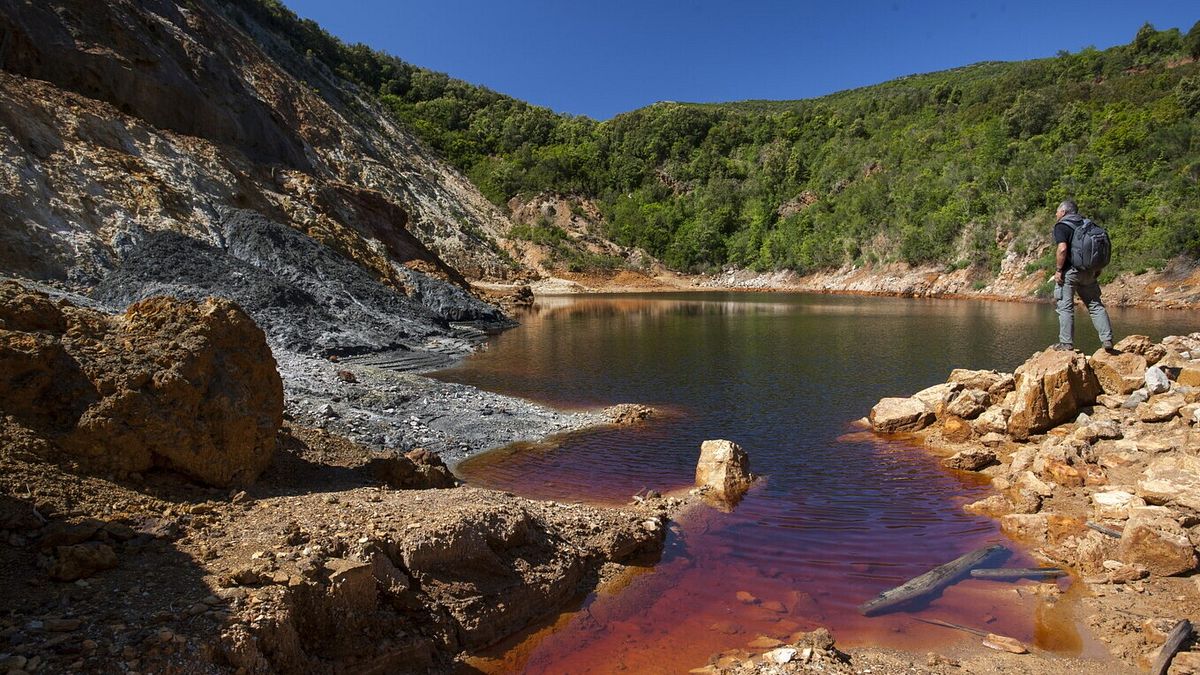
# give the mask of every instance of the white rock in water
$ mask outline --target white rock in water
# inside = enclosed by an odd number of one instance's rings
[[[1153,395],[1165,392],[1170,389],[1170,382],[1167,376],[1163,370],[1157,366],[1153,366],[1146,369],[1145,378],[1146,388],[1149,394]]]

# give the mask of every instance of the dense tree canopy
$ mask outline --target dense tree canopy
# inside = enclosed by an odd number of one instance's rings
[[[659,103],[603,122],[555,113],[406,63],[361,45],[343,44],[273,0],[231,0],[290,39],[297,50],[371,92],[499,205],[518,194],[551,191],[594,198],[601,204],[612,240],[643,248],[677,269],[703,269],[729,264],[754,268],[812,270],[843,265],[895,261],[995,268],[1008,247],[1024,252],[1047,239],[1053,205],[1068,195],[1111,231],[1116,249],[1113,271],[1159,266],[1174,255],[1200,256],[1200,39],[1200,21],[1186,33],[1143,26],[1128,45],[1015,63],[985,63],[933,74],[919,75],[812,100],[721,104]]]

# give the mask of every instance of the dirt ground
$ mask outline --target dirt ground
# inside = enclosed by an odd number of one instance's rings
[[[273,464],[256,484],[245,490],[206,489],[171,473],[154,471],[122,481],[77,474],[7,446],[0,448],[0,593],[7,599],[0,615],[0,670],[7,672],[419,672],[444,670],[458,651],[480,648],[524,627],[626,565],[653,564],[662,545],[667,499],[619,510],[525,500],[512,495],[466,487],[420,490],[394,490],[369,449],[320,430],[285,426]],[[67,546],[109,550],[111,559],[56,577]]]

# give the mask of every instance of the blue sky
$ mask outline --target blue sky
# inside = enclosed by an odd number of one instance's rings
[[[1089,2],[928,0],[842,1],[727,0],[607,0],[601,3],[566,0],[429,0],[283,0],[290,8],[349,42],[362,42],[408,61],[559,111],[604,119],[660,100],[705,101],[806,98],[883,81],[902,75],[939,70],[986,60],[1016,60],[1129,42],[1145,20],[1160,28],[1178,27],[1186,32],[1200,17],[1200,5],[1193,0],[1093,0]]]

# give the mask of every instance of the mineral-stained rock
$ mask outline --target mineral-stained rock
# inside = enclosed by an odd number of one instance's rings
[[[943,465],[949,468],[966,471],[977,471],[998,462],[994,451],[984,448],[967,448],[943,460]]]
[[[253,481],[272,459],[276,433],[282,422],[283,388],[263,332],[235,305],[222,299],[193,302],[160,297],[137,302],[116,317],[50,300],[11,281],[0,287],[0,405],[19,425],[47,441],[56,453],[69,455],[88,469],[131,473],[162,465],[217,487],[244,484]]]
[[[100,571],[116,567],[118,563],[116,555],[111,546],[98,542],[88,542],[74,545],[55,547],[55,561],[50,570],[50,578],[60,581],[72,581],[89,577]]]
[[[720,501],[727,503],[736,502],[751,486],[754,477],[750,474],[748,456],[737,444],[726,440],[709,440],[702,443],[700,457],[696,468],[695,483],[698,487],[706,487],[710,489],[710,495]]]
[[[1054,488],[1047,484],[1036,476],[1032,471],[1025,471],[1018,476],[1014,482],[1020,488],[1026,490],[1043,497],[1047,497],[1051,495],[1055,492]]]
[[[1007,497],[998,494],[973,502],[966,504],[962,507],[964,511],[975,514],[989,516],[995,518],[1012,513],[1014,510],[1013,504]]]
[[[1159,576],[1170,576],[1187,572],[1195,568],[1197,564],[1195,551],[1186,533],[1171,515],[1170,510],[1160,507],[1132,508],[1129,520],[1124,528],[1119,546],[1120,559],[1128,564],[1145,566],[1152,574]]]
[[[994,433],[1004,434],[1007,430],[1009,411],[999,406],[992,406],[972,421],[972,425],[977,433],[983,434]]]
[[[989,394],[993,404],[999,404],[1015,391],[1015,379],[1012,374],[1002,373],[1000,379],[987,390]]]
[[[1000,382],[1004,376],[994,370],[981,370],[953,369],[947,381],[957,383],[967,389],[974,390],[987,391],[993,386]]]
[[[986,392],[976,389],[965,389],[952,395],[938,410],[938,417],[943,418],[949,414],[964,419],[973,419],[985,411],[990,403],[990,397]]]
[[[1143,335],[1130,335],[1117,342],[1114,346],[1114,352],[1132,353],[1143,356],[1149,365],[1156,363],[1165,353],[1166,349],[1163,345],[1155,343],[1148,337]]]
[[[1036,354],[1016,370],[1016,398],[1008,424],[1008,433],[1017,439],[1024,439],[1074,417],[1079,408],[1093,404],[1099,392],[1099,386],[1084,356],[1072,352],[1048,350]]]
[[[1030,489],[1019,488],[1009,494],[1015,513],[1026,514],[1032,514],[1040,511],[1042,504],[1042,496]]]
[[[1129,492],[1122,490],[1112,490],[1103,492],[1098,492],[1091,495],[1095,517],[1102,520],[1108,519],[1117,520],[1127,519],[1131,509],[1145,506],[1146,502],[1141,498]]]
[[[934,416],[929,407],[923,402],[915,398],[883,398],[871,410],[869,417],[873,430],[882,433],[892,433],[922,430],[934,420]]]
[[[1137,485],[1137,493],[1151,503],[1158,504],[1174,503],[1195,510],[1200,510],[1200,457],[1180,454],[1174,454],[1151,461]]]
[[[953,443],[962,443],[968,441],[973,435],[972,426],[960,417],[954,415],[950,415],[945,417],[941,428],[942,438],[946,441]]]
[[[1094,443],[1100,440],[1105,440],[1120,439],[1123,435],[1120,425],[1114,420],[1093,420],[1079,427],[1072,433],[1072,437],[1090,443]]]
[[[1177,653],[1171,660],[1169,674],[1172,675],[1196,675],[1200,674],[1200,652],[1190,651]]]
[[[935,411],[962,388],[960,384],[953,382],[949,382],[932,386],[918,392],[911,397],[921,402],[926,406],[927,410]]]
[[[1057,544],[1067,537],[1081,532],[1085,523],[1082,518],[1053,513],[1044,512],[1031,514],[1012,514],[1004,516],[1000,519],[1001,530],[1007,535],[1016,539],[1034,544]]]
[[[376,476],[391,487],[399,489],[455,488],[457,481],[440,457],[424,449],[419,448],[402,455],[396,452],[388,452],[372,459],[371,466]]]
[[[1007,437],[1000,433],[993,432],[989,432],[980,437],[980,442],[987,447],[995,447],[1003,444],[1007,439]]]
[[[1200,363],[1195,362],[1191,362],[1182,366],[1176,380],[1177,384],[1183,386],[1187,386],[1200,387]]]
[[[1042,473],[1042,477],[1059,485],[1070,487],[1079,487],[1083,486],[1086,480],[1086,473],[1081,471],[1076,467],[1059,460],[1051,460],[1046,462]]]
[[[1147,365],[1145,357],[1140,354],[1131,352],[1112,353],[1100,348],[1090,357],[1089,363],[1105,394],[1114,395],[1126,395],[1143,386]]]
[[[1161,422],[1168,421],[1177,416],[1184,403],[1183,396],[1173,395],[1155,397],[1151,401],[1137,406],[1137,413],[1140,420],[1144,422]]]
[[[1192,403],[1181,408],[1179,412],[1180,416],[1189,424],[1195,424],[1200,423],[1200,403]]]

